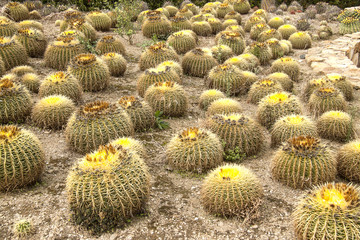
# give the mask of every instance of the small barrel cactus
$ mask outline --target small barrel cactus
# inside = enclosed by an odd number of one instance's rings
[[[110,143],[113,146],[120,146],[130,152],[134,152],[144,159],[147,157],[147,151],[145,147],[142,142],[131,137],[122,137],[117,139],[116,139]]]
[[[201,109],[206,110],[207,110],[211,103],[219,99],[224,98],[226,97],[224,93],[216,89],[211,89],[204,91],[200,96],[199,101],[199,105]]]
[[[250,11],[251,7],[249,1],[247,0],[239,0],[237,1],[233,4],[233,6],[234,10],[240,13],[241,14],[246,14]]]
[[[270,30],[263,31],[258,35],[257,40],[257,41],[262,42],[264,42],[270,39],[274,39],[273,38],[280,40],[282,39],[281,34],[275,29],[268,29]]]
[[[191,11],[186,8],[181,8],[183,9],[179,9],[179,10],[176,14],[175,16],[184,17],[188,19],[189,19],[195,14],[191,13],[193,12]]]
[[[257,104],[261,99],[269,94],[280,91],[284,90],[283,89],[280,83],[276,81],[269,79],[265,78],[257,81],[251,85],[248,95],[248,100],[250,103]]]
[[[283,39],[289,39],[289,38],[292,34],[297,32],[297,28],[294,26],[290,24],[285,24],[281,26],[278,29],[278,31],[281,35]]]
[[[220,4],[216,10],[217,17],[219,18],[223,18],[230,12],[234,10],[232,5],[231,4],[223,3],[221,4]]]
[[[355,140],[353,141],[348,143],[344,145],[339,149],[337,153],[338,171],[341,176],[349,181],[358,182],[360,182],[360,142],[359,140]]]
[[[166,18],[159,16],[151,16],[146,19],[142,26],[142,32],[145,37],[151,38],[155,35],[159,38],[166,38],[170,33],[172,29],[171,24]]]
[[[264,9],[258,9],[251,15],[253,16],[260,17],[264,19],[266,22],[268,19],[268,14],[266,10]]]
[[[303,94],[303,98],[304,96],[305,101],[308,101],[311,95],[314,91],[315,90],[321,87],[324,87],[329,86],[333,87],[333,85],[329,79],[325,78],[315,78],[317,79],[312,79],[307,82],[304,89]]]
[[[285,73],[281,72],[275,72],[265,77],[274,81],[276,81],[281,84],[282,88],[286,91],[291,92],[293,89],[293,82],[289,76]]]
[[[36,10],[32,10],[34,11],[29,12],[29,19],[34,20],[40,20],[42,18],[40,13]]]
[[[183,71],[181,66],[178,62],[172,61],[165,61],[156,66],[156,68],[160,69],[164,67],[169,67],[177,73],[180,78],[183,76]]]
[[[16,23],[4,16],[0,16],[0,36],[3,37],[12,37],[18,30],[18,24]]]
[[[260,24],[257,24],[251,27],[250,34],[250,38],[253,40],[257,40],[259,35],[264,31],[270,30],[271,29],[268,25],[263,23],[258,23]]]
[[[254,71],[260,66],[260,62],[258,58],[253,54],[249,53],[245,53],[238,56],[243,59],[245,59],[248,63],[248,69],[249,67],[248,71]]]
[[[245,53],[250,53],[256,56],[259,60],[262,66],[263,65],[267,65],[270,60],[272,57],[272,52],[268,44],[261,42],[254,42],[245,49]]]
[[[25,86],[28,90],[34,93],[38,93],[41,81],[39,75],[38,75],[35,73],[27,73],[20,77],[19,76],[20,83]]]
[[[217,46],[213,46],[211,49],[213,56],[219,63],[223,63],[228,59],[234,56],[234,54],[232,50],[229,46],[225,45],[215,45]]]
[[[194,22],[192,25],[192,29],[197,35],[202,36],[210,36],[212,33],[212,29],[210,24],[206,21],[197,21],[199,22]]]
[[[272,160],[271,167],[271,171],[274,178],[275,179],[288,186],[294,188],[304,189],[312,186],[334,180],[337,172],[336,167],[336,159],[326,145],[322,144],[318,138],[307,136],[298,136],[289,139],[276,153]]]
[[[209,116],[217,114],[223,114],[240,113],[243,111],[240,102],[230,98],[222,98],[214,101],[210,104],[207,110],[206,114]]]
[[[237,24],[235,25],[241,25],[242,21],[242,19],[241,14],[235,11],[230,11],[232,12],[229,12],[225,15],[224,20],[233,19],[237,21]]]
[[[268,40],[267,39],[266,43],[270,48],[272,53],[272,57],[273,59],[277,59],[283,57],[285,53],[285,51],[281,44],[279,40],[274,38],[272,38]]]
[[[127,68],[127,62],[126,60],[121,54],[113,52],[109,52],[102,55],[101,59],[105,62],[110,72],[110,75],[116,77],[118,77],[123,76]]]
[[[141,72],[149,68],[153,68],[164,61],[171,60],[178,62],[179,62],[179,56],[178,56],[173,48],[162,42],[158,42],[150,46],[142,53],[139,62]]]
[[[288,57],[284,57],[274,61],[271,66],[271,71],[272,73],[277,72],[283,72],[287,74],[293,81],[299,81],[300,69],[300,65],[295,59]]]
[[[179,9],[176,7],[171,5],[167,5],[169,6],[163,7],[169,12],[169,16],[171,17],[174,17],[178,11]]]
[[[5,37],[0,37],[0,56],[2,59],[2,61],[6,70],[9,70],[14,67],[21,65],[26,64],[28,60],[28,57],[27,52],[24,46],[13,38]]]
[[[223,148],[220,139],[216,135],[205,129],[190,127],[175,135],[166,146],[166,157],[168,165],[180,171],[190,171],[200,173],[204,172],[220,165],[223,161]]]
[[[285,22],[283,18],[279,17],[275,17],[271,18],[268,22],[268,25],[272,28],[274,29],[278,29],[280,26],[284,25]]]
[[[99,54],[103,54],[111,52],[120,53],[118,54],[126,55],[126,51],[124,46],[121,41],[113,36],[109,35],[107,35],[103,37],[97,42],[95,49]]]
[[[30,73],[36,73],[35,69],[33,67],[26,65],[20,65],[22,66],[18,66],[11,69],[11,73],[15,74],[17,77],[21,77],[25,74]]]
[[[246,22],[244,28],[244,29],[246,32],[250,32],[251,28],[256,25],[259,24],[266,24],[266,21],[261,17],[255,16],[251,16]]]
[[[218,42],[218,44],[225,45],[229,46],[233,51],[234,54],[237,55],[242,54],[245,48],[245,42],[241,34],[237,32],[227,32],[221,36]]]
[[[236,19],[228,19],[226,20],[222,23],[223,30],[224,29],[225,29],[230,26],[238,26],[238,23]]]
[[[100,11],[95,11],[88,13],[86,17],[90,19],[94,28],[99,31],[109,31],[111,27],[112,22],[110,17],[107,14]]]
[[[13,232],[18,238],[23,239],[30,237],[35,231],[33,224],[30,220],[22,219],[24,220],[17,221],[14,225]]]
[[[360,31],[360,20],[359,18],[351,17],[347,17],[340,22],[339,30],[340,34],[351,34]]]
[[[4,14],[11,19],[17,22],[24,20],[29,19],[29,12],[28,8],[24,5],[18,2],[8,2],[4,7]]]
[[[184,73],[191,76],[199,77],[203,77],[215,66],[219,64],[213,56],[210,49],[204,48],[196,48],[192,50],[185,54],[182,60],[182,65]]]
[[[175,32],[183,30],[192,30],[192,24],[186,17],[176,16],[170,19],[170,20],[172,32]]]
[[[347,113],[340,111],[329,111],[324,113],[318,118],[317,122],[317,126],[319,134],[323,138],[341,142],[346,142],[353,139],[356,135],[354,127],[354,121],[351,116]]]
[[[170,35],[167,40],[167,44],[173,48],[178,54],[183,54],[187,52],[196,47],[196,41],[194,37],[189,34],[183,33],[185,32],[179,31],[181,32],[176,32]]]
[[[245,32],[243,28],[241,27],[243,26],[237,25],[231,25],[233,26],[228,26],[225,30],[225,31],[236,32],[240,33],[244,38],[245,36]]]
[[[47,46],[47,42],[44,35],[41,31],[35,29],[29,28],[20,28],[14,38],[16,40],[24,46],[29,57],[41,57],[43,56]]]
[[[221,31],[223,30],[222,22],[218,18],[212,17],[206,20],[210,25],[212,30],[212,34],[216,34]]]
[[[308,104],[311,113],[318,117],[319,116],[328,111],[334,110],[345,111],[347,110],[347,104],[343,95],[337,88],[331,87],[320,87],[313,92],[310,97]]]
[[[293,48],[296,49],[305,49],[310,48],[312,44],[312,40],[310,35],[308,33],[299,31],[301,32],[292,33],[294,34],[290,35],[289,40],[291,43]]]
[[[92,25],[84,19],[80,19],[72,19],[69,23],[68,30],[76,30],[82,32],[86,38],[87,39],[91,41],[95,41],[97,39],[97,35],[96,31]],[[66,30],[65,28],[64,30]]]
[[[334,86],[340,90],[348,102],[354,99],[354,89],[352,83],[348,80],[347,80],[345,76],[338,74],[328,74],[326,77]]]
[[[25,20],[18,23],[20,29],[23,28],[32,28],[42,32],[44,32],[44,29],[43,24],[37,21],[31,20]]]

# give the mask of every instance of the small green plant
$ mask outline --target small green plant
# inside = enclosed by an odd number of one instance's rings
[[[163,112],[161,111],[156,111],[154,115],[155,117],[156,126],[161,130],[165,130],[169,128],[170,128],[170,127],[169,123],[163,120],[164,119]]]
[[[88,52],[99,55],[99,52],[95,50],[96,41],[92,41],[83,37],[78,37],[78,39],[80,42],[85,48]]]
[[[145,50],[146,48],[159,42],[159,39],[158,39],[156,34],[153,35],[151,40],[147,40],[141,43],[137,44],[138,47],[141,47],[142,50]]]
[[[225,161],[234,162],[241,162],[246,158],[246,154],[240,151],[240,149],[237,145],[234,149],[229,149],[231,150],[224,151],[223,156]],[[226,143],[225,141],[224,141],[222,141],[222,144],[225,149]]]

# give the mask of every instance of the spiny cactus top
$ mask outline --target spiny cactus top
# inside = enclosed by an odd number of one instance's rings
[[[59,36],[61,37],[72,36],[70,37],[81,38],[85,38],[84,34],[81,32],[77,30],[71,29],[69,30],[68,30],[61,32]]]

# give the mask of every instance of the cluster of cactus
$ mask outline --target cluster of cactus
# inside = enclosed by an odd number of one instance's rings
[[[71,149],[81,153],[87,153],[94,150],[101,145],[107,144],[110,140],[125,136],[130,136],[134,134],[134,127],[130,117],[125,111],[114,104],[110,104],[109,102],[100,101],[96,101],[85,104],[72,115],[67,124],[65,132],[67,142]]]
[[[115,52],[110,52],[102,55],[101,58],[106,64],[109,70],[111,76],[119,77],[124,75],[125,72],[127,68],[127,62],[125,58],[120,54]]]
[[[247,0],[239,0],[237,1],[233,4],[233,6],[234,10],[240,13],[241,14],[246,14],[250,11],[251,7],[249,1]]]
[[[112,20],[111,19],[107,14],[100,11],[95,11],[88,13],[86,17],[90,19],[93,27],[97,30],[100,31],[109,31],[110,29],[112,24]]]
[[[254,42],[245,49],[245,53],[250,53],[256,56],[259,60],[261,64],[261,65],[265,65],[268,64],[268,63],[272,57],[272,52],[270,48],[267,43],[261,42]]]
[[[117,101],[118,105],[125,110],[130,117],[133,123],[135,131],[139,131],[140,132],[148,129],[154,126],[155,120],[152,109],[148,103],[134,96],[125,96],[121,98]]]
[[[65,96],[69,98],[75,102],[80,102],[82,97],[82,93],[83,93],[81,85],[79,82],[72,74],[64,72],[57,72],[47,76],[42,82],[39,88],[39,96],[42,98],[53,95],[61,95]]]
[[[315,89],[313,93],[310,96],[310,98],[308,104],[311,114],[312,112],[315,116],[319,116],[328,111],[337,110],[342,111],[346,111],[347,109],[347,104],[343,95],[338,89],[330,86],[331,87],[322,87]]]
[[[272,73],[277,72],[283,72],[287,74],[293,81],[299,81],[300,70],[300,66],[298,62],[292,58],[288,57],[283,57],[273,62],[271,66],[271,71]]]
[[[317,89],[321,87],[329,86],[333,86],[329,79],[325,78],[316,78],[318,79],[313,79],[309,80],[306,84],[303,92],[303,96],[306,102],[307,101],[308,101],[312,93]]]
[[[180,84],[175,83],[177,82],[169,81],[164,82],[157,82],[152,85],[146,90],[144,98],[149,104],[152,108],[154,112],[160,111],[166,116],[173,116],[175,117],[184,115],[188,108],[188,98],[187,94]]]
[[[281,45],[279,40],[274,38],[272,38],[268,40],[267,39],[266,43],[269,47],[270,48],[272,53],[272,57],[273,59],[277,59],[283,57],[285,53],[285,50],[282,45]]]
[[[14,38],[16,40],[24,46],[29,57],[41,57],[43,56],[47,46],[47,42],[43,33],[39,30],[34,29],[30,28],[20,28]]]
[[[225,217],[230,217],[235,216],[244,218],[250,215],[256,215],[263,195],[263,189],[259,180],[251,170],[239,165],[232,165],[229,164],[220,166],[208,174],[203,183],[201,189],[201,202],[204,208],[211,213]]]
[[[326,145],[322,144],[318,138],[309,136],[295,136],[297,137],[290,138],[276,153],[272,160],[271,167],[272,174],[274,178],[284,184],[293,188],[305,189],[315,185],[334,180],[337,172],[336,167],[336,159]]]
[[[322,114],[317,121],[317,126],[319,135],[323,138],[341,142],[345,142],[353,139],[356,135],[354,127],[354,121],[351,116],[347,113],[340,111],[329,111]]]
[[[29,12],[28,8],[24,5],[18,2],[8,2],[4,7],[4,14],[11,19],[17,22],[28,19],[29,17]]]
[[[220,139],[214,134],[207,130],[199,128],[193,127],[189,127],[174,136],[166,146],[166,157],[168,165],[178,170],[183,171],[191,171],[201,173],[218,166],[223,162],[223,148]]]
[[[192,50],[185,54],[182,60],[182,66],[184,73],[191,76],[200,77],[204,77],[214,66],[219,65],[217,61],[213,56],[210,49],[204,48],[196,48]]]
[[[281,35],[277,30],[272,28],[273,29],[271,29],[264,31],[263,31],[258,35],[257,40],[257,41],[262,42],[264,42],[270,39],[276,39],[281,40],[282,36]]]
[[[251,85],[248,95],[248,101],[251,103],[256,104],[264,97],[272,93],[273,93],[284,90],[283,89],[281,85],[281,84],[276,81],[269,79],[265,78],[257,81]]]
[[[175,32],[183,30],[192,30],[192,25],[190,21],[187,18],[179,16],[176,16],[170,19],[170,20],[172,32]]]
[[[0,16],[0,36],[3,37],[11,37],[18,31],[18,27],[17,23],[16,23],[12,21],[6,17],[4,16]]]
[[[130,152],[134,152],[144,159],[147,157],[147,151],[145,147],[142,142],[131,137],[122,137],[112,141],[110,144],[113,146],[120,146]]]
[[[360,224],[357,217],[360,210],[360,191],[359,187],[351,184],[339,183],[326,183],[326,184],[314,187],[297,205],[292,215],[295,227],[295,232],[298,239],[360,239]]]
[[[244,29],[246,32],[250,32],[251,28],[256,25],[259,24],[266,24],[266,21],[261,17],[255,16],[251,16],[246,22],[244,28]]]
[[[24,46],[13,38],[7,37],[0,37],[0,55],[2,59],[2,61],[6,70],[10,70],[14,67],[21,65],[26,64],[28,60],[28,57],[27,52]]]
[[[317,32],[319,36],[320,39],[327,40],[333,35],[333,31],[332,31],[331,27],[329,27],[326,21],[323,21],[320,23],[320,27]]]
[[[346,77],[339,74],[329,74],[325,77],[330,81],[330,83],[341,91],[347,101],[350,101],[354,99],[354,89],[352,84],[348,79],[347,81]]]
[[[360,182],[360,144],[359,140],[355,140],[353,141],[348,143],[344,145],[339,149],[337,153],[338,171],[341,176],[350,181],[356,182]]]
[[[225,45],[229,46],[232,50],[235,55],[237,55],[242,54],[245,48],[245,43],[244,39],[240,33],[236,32],[227,32],[221,36],[218,42],[218,44]]]
[[[143,211],[150,192],[150,175],[147,167],[143,160],[139,155],[125,149],[120,146],[114,146],[110,144],[105,146],[100,146],[98,150],[88,154],[75,164],[69,173],[66,182],[66,189],[69,207],[72,213],[71,217],[75,223],[79,224],[97,233],[104,232],[119,226],[123,226],[130,218]],[[97,184],[100,180],[103,184]],[[117,194],[109,194],[111,192]]]
[[[200,95],[199,100],[199,105],[201,109],[206,110],[207,110],[211,103],[219,99],[221,99],[226,97],[224,93],[216,89],[210,89],[205,91]]]
[[[260,33],[262,33],[264,31],[270,30],[270,28],[267,24],[263,23],[259,23],[261,24],[257,24],[251,27],[250,34],[250,38],[253,40],[257,40],[258,37]]]
[[[180,32],[176,32],[170,35],[167,40],[167,44],[173,48],[178,54],[183,54],[187,52],[196,47],[196,41],[194,37],[193,36],[182,31],[178,31]]]
[[[290,24],[285,24],[283,25],[278,28],[278,31],[281,35],[283,39],[289,39],[289,37],[293,34],[297,32],[297,28],[294,26]]]
[[[183,71],[181,66],[178,62],[172,61],[165,61],[156,66],[156,68],[160,68],[159,69],[166,67],[164,68],[169,67],[170,67],[170,69],[174,70],[178,75],[180,77],[184,76],[183,75]]]
[[[39,179],[45,165],[45,155],[39,140],[34,134],[29,131],[13,125],[0,126],[0,151],[2,155],[0,162],[0,191],[7,191],[33,183]]]
[[[82,32],[86,38],[87,39],[91,41],[95,41],[97,39],[97,35],[96,31],[92,25],[89,22],[82,18],[78,18],[80,19],[71,19],[69,22],[68,30],[69,29],[76,30]]]
[[[287,115],[294,114],[301,114],[301,105],[299,100],[296,96],[286,92],[276,92],[266,96],[260,100],[256,114],[259,123],[264,126],[269,130],[277,120],[282,117]]]
[[[109,85],[110,79],[110,73],[108,68],[104,61],[100,58],[93,54],[79,54],[74,57],[68,67],[67,71],[73,75],[81,84],[84,91],[99,91],[105,89]]]
[[[229,46],[225,45],[216,45],[211,48],[212,53],[214,57],[219,63],[223,63],[228,59],[234,56],[234,54],[232,50]]]
[[[42,32],[44,32],[44,29],[43,24],[37,21],[31,20],[25,20],[18,23],[20,29],[23,28],[31,28],[36,29]]]
[[[150,46],[142,53],[139,62],[141,72],[149,68],[153,68],[164,61],[171,60],[178,62],[179,62],[179,57],[173,48],[162,42],[158,42]]]
[[[206,114],[209,116],[217,114],[222,114],[241,113],[243,110],[241,104],[237,101],[233,99],[229,98],[222,98],[214,101],[210,104],[207,110]]]
[[[61,129],[65,125],[72,114],[75,110],[75,106],[72,100],[67,97],[60,95],[52,95],[42,99],[37,103],[35,105],[32,111],[31,117],[36,126],[45,128],[56,129]]]
[[[245,32],[243,28],[241,27],[243,26],[237,25],[231,25],[233,26],[228,26],[224,31],[238,32],[239,33],[244,37],[245,37]]]
[[[291,34],[288,40],[291,42],[293,48],[296,49],[305,49],[310,48],[312,44],[312,40],[310,35],[306,32],[299,31],[295,33]]]
[[[310,25],[310,24],[306,18],[302,18],[304,19],[299,19],[296,23],[296,27],[298,31],[307,31],[309,29]]]
[[[107,35],[103,37],[97,42],[95,49],[97,53],[102,54],[103,54],[111,52],[120,53],[118,54],[126,55],[126,51],[124,46],[121,41],[113,36],[109,35]]]
[[[155,35],[159,38],[166,38],[170,33],[172,29],[170,21],[169,21],[165,18],[161,16],[149,16],[144,22],[142,26],[142,32],[145,37],[151,38]]]
[[[75,10],[69,10],[71,11],[67,11],[64,15],[64,20],[58,20],[56,23],[57,26],[58,24],[60,28],[60,32],[64,31],[70,26],[72,21],[77,20],[85,20],[92,25],[92,21],[88,18],[86,18],[84,17],[82,12]]]
[[[298,136],[307,136],[316,137],[318,136],[316,124],[309,118],[305,116],[293,114],[292,115],[288,115],[278,119],[274,124],[271,130],[271,145],[274,147],[279,145],[283,143],[289,139]]]

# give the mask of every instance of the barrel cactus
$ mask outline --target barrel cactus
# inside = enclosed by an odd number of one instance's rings
[[[92,22],[93,27],[97,30],[100,31],[109,31],[111,27],[112,22],[110,17],[107,14],[100,11],[93,11],[89,13],[88,12],[87,16]]]
[[[351,34],[359,31],[360,29],[360,20],[359,18],[351,17],[347,17],[340,22],[339,30],[340,34]]]
[[[16,23],[4,16],[0,16],[0,36],[3,37],[11,37],[17,32],[18,28],[18,24]]]
[[[196,47],[196,41],[192,36],[181,31],[180,32],[176,32],[170,35],[167,40],[167,44],[173,48],[178,54],[183,54],[187,52]]]
[[[19,28],[32,28],[38,30],[42,32],[44,32],[44,28],[43,24],[37,21],[33,20],[25,20],[18,23]]]
[[[148,156],[146,148],[142,142],[138,140],[131,137],[120,137],[120,138],[113,140],[110,144],[114,146],[120,146],[130,152],[134,152],[144,159]]]
[[[155,67],[160,69],[164,67],[169,67],[177,73],[179,77],[182,77],[183,75],[183,71],[181,66],[178,62],[172,61],[164,61]]]
[[[270,48],[272,53],[272,57],[273,59],[277,59],[283,57],[285,55],[285,51],[282,45],[281,45],[279,40],[274,38],[272,38],[268,40],[267,39],[266,43],[269,47]]]
[[[356,135],[354,127],[354,121],[352,117],[347,113],[340,111],[329,111],[322,114],[317,121],[317,126],[319,134],[323,138],[341,142],[346,142],[353,139]]]
[[[118,77],[123,76],[127,68],[127,62],[126,60],[121,54],[113,52],[109,52],[102,55],[101,59],[105,62],[110,72],[110,75],[116,77]]]
[[[238,55],[242,53],[244,53],[243,52],[245,48],[245,42],[241,34],[237,32],[228,32],[221,36],[221,37],[218,42],[220,44],[226,45],[228,46],[232,49],[234,54]]]
[[[274,61],[271,66],[271,71],[272,73],[277,72],[283,72],[287,74],[293,81],[299,81],[300,69],[300,65],[295,59],[288,57],[284,57]]]
[[[347,80],[345,76],[338,74],[328,74],[326,77],[334,86],[340,90],[348,102],[354,99],[354,89],[352,83],[348,80]]]
[[[230,12],[234,10],[231,4],[224,3],[219,5],[216,11],[218,19],[219,18],[223,18]]]
[[[216,45],[211,48],[212,53],[214,57],[219,63],[223,63],[228,59],[234,56],[234,54],[232,50],[229,46],[225,45]]]
[[[206,110],[207,110],[211,103],[219,99],[224,98],[226,97],[224,93],[216,89],[211,89],[204,91],[200,96],[199,101],[199,105],[201,109]]]
[[[290,24],[285,24],[281,26],[278,29],[278,30],[281,35],[283,39],[289,39],[289,38],[292,34],[297,32],[297,28],[294,26]]]
[[[89,22],[82,18],[76,19],[78,18],[74,19],[73,19],[70,21],[67,29],[71,30],[76,30],[82,32],[86,38],[87,39],[91,41],[95,41],[97,39],[97,35],[96,31],[92,25]],[[65,28],[64,30],[66,30]]]
[[[206,21],[197,21],[199,22],[194,22],[192,25],[192,29],[197,35],[202,36],[210,36],[212,33],[212,29],[210,24]]]
[[[256,25],[259,24],[266,24],[266,21],[261,17],[255,16],[251,16],[246,22],[244,28],[244,29],[246,32],[250,32],[251,28]]]
[[[245,49],[245,53],[250,53],[256,56],[259,60],[260,61],[261,65],[265,65],[268,64],[268,63],[272,57],[272,52],[270,48],[266,43],[260,42],[254,42]]]
[[[120,53],[118,54],[126,55],[126,51],[124,46],[121,41],[113,36],[109,35],[107,35],[103,37],[97,42],[95,49],[99,54],[103,54],[111,52]]]
[[[275,38],[276,39],[281,40],[282,38],[280,33],[275,29],[271,29],[263,31],[258,35],[257,40],[257,41],[262,42],[266,42],[267,40]]]
[[[268,22],[268,25],[272,28],[277,29],[281,26],[284,25],[285,22],[283,18],[279,17],[275,17],[271,18]]]
[[[337,88],[331,87],[321,87],[313,91],[310,97],[308,104],[311,113],[318,117],[319,116],[328,111],[334,110],[345,111],[347,110],[347,104],[343,95]]]
[[[250,38],[253,40],[257,40],[260,34],[264,31],[270,30],[271,28],[267,24],[263,23],[258,23],[260,24],[257,24],[251,27],[250,34]]]
[[[148,47],[141,55],[139,63],[140,67],[140,70],[143,71],[149,68],[153,68],[155,67],[162,62],[169,60],[173,60],[174,61],[179,62],[179,56],[178,56],[173,48],[162,42],[158,42]]]
[[[283,90],[281,84],[276,81],[274,81],[270,79],[265,78],[257,81],[253,84],[252,84],[248,94],[248,100],[250,103],[257,104],[261,99],[269,94]]]
[[[354,140],[344,145],[339,149],[337,153],[338,171],[341,176],[349,181],[358,182],[360,182],[360,144],[359,140]]]
[[[209,116],[217,114],[222,114],[241,113],[243,110],[241,104],[241,103],[233,99],[229,98],[222,98],[214,101],[210,104],[207,110],[206,114]]]
[[[282,88],[286,91],[291,92],[293,89],[293,82],[289,76],[285,73],[281,72],[275,72],[265,77],[274,81],[276,81],[281,84]]]
[[[191,30],[192,30],[192,25],[190,21],[185,17],[178,16],[174,16],[174,17],[170,19],[171,26],[172,32],[175,32],[188,29]]]
[[[28,56],[25,47],[20,43],[13,38],[5,37],[0,37],[0,55],[4,64],[6,70],[9,70],[14,67],[21,65],[26,64],[28,60]]]
[[[155,35],[159,38],[165,38],[166,40],[167,35],[169,35],[172,29],[171,24],[168,20],[160,16],[151,16],[146,19],[142,26],[142,32],[145,37],[151,38]]]
[[[191,76],[200,77],[204,77],[208,72],[211,69],[219,63],[214,58],[212,54],[210,49],[204,48],[196,48],[192,50],[185,54],[182,61],[182,65],[184,73]]]
[[[20,77],[19,78],[19,82],[23,85],[30,91],[34,93],[38,93],[41,82],[39,75],[38,75],[35,73],[27,73]]]
[[[312,43],[311,37],[308,33],[300,31],[295,33],[294,32],[291,36],[290,34],[289,40],[291,43],[293,48],[296,49],[306,49],[311,47]]]
[[[234,10],[240,13],[241,14],[246,14],[250,11],[251,7],[249,1],[247,0],[239,0],[237,1],[233,4],[233,6]]]
[[[206,21],[210,24],[212,32],[212,34],[216,34],[221,31],[223,30],[222,22],[218,18],[212,17],[213,18],[208,18]]]
[[[24,46],[29,57],[41,57],[43,56],[47,46],[47,42],[44,35],[41,31],[35,29],[29,28],[20,28],[14,38],[16,40]]]
[[[4,13],[11,19],[17,22],[28,19],[29,17],[29,12],[28,8],[24,5],[18,2],[8,2],[4,7]]]
[[[325,78],[318,78],[314,79],[310,79],[309,82],[308,80],[303,91],[303,96],[306,102],[307,101],[308,101],[312,93],[317,89],[321,87],[324,87],[329,86],[333,87],[333,85],[329,79]]]

